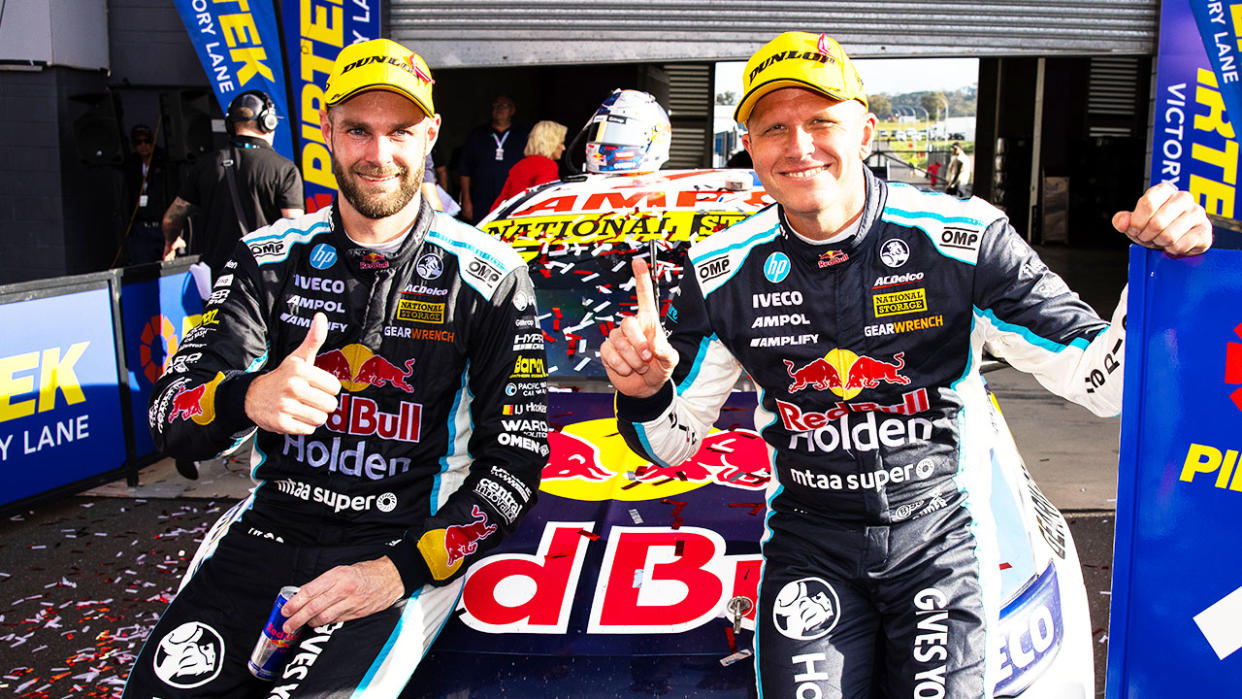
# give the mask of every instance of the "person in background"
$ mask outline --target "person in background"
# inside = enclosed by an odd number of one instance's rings
[[[1001,439],[979,368],[984,349],[1035,375],[1043,385],[1103,416],[1121,411],[1126,301],[1124,293],[1110,324],[1101,318],[1048,269],[1000,211],[980,199],[963,200],[884,183],[864,165],[877,131],[861,78],[840,45],[825,34],[786,32],[759,49],[747,63],[735,119],[748,127],[743,141],[758,177],[775,204],[695,245],[663,329],[646,262],[634,260],[638,315],[626,317],[601,346],[601,359],[614,386],[618,429],[633,452],[658,465],[674,465],[694,456],[740,378],[746,375],[760,387],[755,419],[773,461],[756,619],[755,653],[759,696],[867,699],[930,696],[964,699],[991,697],[1004,648],[995,641],[1000,619],[998,516],[989,506],[992,442]],[[1191,194],[1162,183],[1142,194],[1133,210],[1115,213],[1112,226],[1136,243],[1177,255],[1199,254],[1212,244],[1212,225]],[[802,314],[802,328],[774,322],[775,312]]]
[[[443,211],[444,207],[436,187],[437,182],[436,179],[435,166],[431,152],[429,151],[425,158],[421,188],[421,193],[435,211]]]
[[[195,163],[177,195],[164,213],[162,224],[164,239],[164,260],[170,260],[186,246],[182,232],[191,214],[201,210],[201,234],[196,231],[195,250],[212,270],[213,278],[219,276],[237,241],[245,234],[284,218],[300,216],[304,211],[302,178],[295,165],[272,148],[279,117],[274,104],[266,93],[256,90],[240,93],[232,101],[225,117],[231,144],[210,156],[204,156]],[[229,169],[232,173],[235,187],[230,186]]]
[[[512,121],[517,109],[512,98],[506,95],[497,95],[491,103],[491,117],[489,123],[480,125],[471,130],[462,146],[459,166],[460,196],[463,219],[473,224],[486,215],[503,186],[509,171],[523,156],[528,131]]]
[[[164,239],[161,226],[163,215],[176,184],[172,170],[155,144],[153,131],[148,125],[139,123],[133,126],[130,133],[130,140],[133,150],[124,163],[124,178],[127,206],[125,213],[131,215],[127,244],[128,264],[139,264],[163,260]]]
[[[966,188],[970,180],[971,164],[960,143],[955,142],[951,144],[951,156],[947,166],[945,178],[945,193],[956,196],[966,196],[968,193]]]
[[[501,202],[531,187],[560,179],[558,162],[565,149],[565,138],[567,127],[557,122],[544,120],[536,123],[529,134],[524,151],[526,157],[516,163],[510,171],[500,193],[489,209],[494,210]]]

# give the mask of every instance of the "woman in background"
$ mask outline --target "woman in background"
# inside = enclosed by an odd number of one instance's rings
[[[536,123],[530,132],[524,152],[525,157],[512,166],[500,194],[491,207],[492,211],[502,202],[530,187],[558,180],[559,174],[557,161],[565,150],[564,141],[568,127],[554,121],[544,120]]]

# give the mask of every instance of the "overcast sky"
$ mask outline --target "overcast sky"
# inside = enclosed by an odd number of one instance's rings
[[[913,59],[860,59],[855,62],[862,77],[868,94],[890,93],[895,94],[931,90],[951,90],[977,83],[978,59],[970,58],[917,58]],[[716,92],[732,91],[741,94],[741,74],[745,62],[719,62],[716,67]]]

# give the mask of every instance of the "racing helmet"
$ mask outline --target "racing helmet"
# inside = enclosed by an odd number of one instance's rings
[[[591,173],[636,173],[653,172],[670,158],[671,128],[667,113],[650,94],[638,90],[616,89],[601,105],[587,125],[586,168]]]

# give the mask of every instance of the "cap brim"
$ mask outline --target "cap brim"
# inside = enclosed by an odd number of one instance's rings
[[[330,102],[326,102],[326,106],[334,106],[350,99],[355,96],[366,92],[378,90],[385,91],[399,95],[408,99],[429,117],[434,117],[434,109],[417,96],[399,86],[388,83],[380,83],[359,86]]]
[[[777,78],[754,86],[743,98],[734,112],[734,120],[739,123],[745,124],[748,120],[754,107],[760,99],[774,91],[788,87],[807,89],[838,101],[846,101],[859,99],[850,95],[829,90],[819,85],[806,81],[793,78]],[[866,106],[866,101],[858,100]]]

